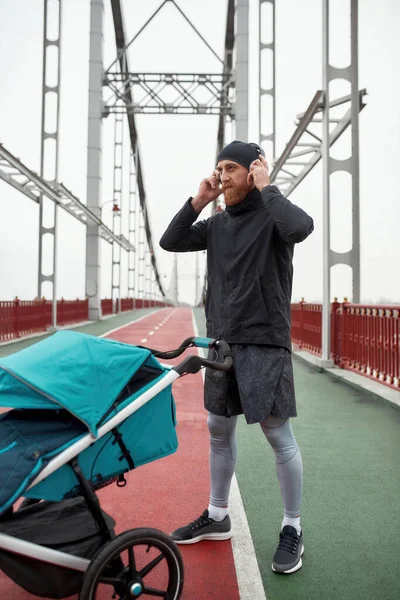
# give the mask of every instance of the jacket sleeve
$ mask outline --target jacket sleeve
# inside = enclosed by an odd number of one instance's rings
[[[289,243],[298,243],[304,241],[312,232],[314,228],[313,220],[307,213],[284,197],[276,186],[270,185],[264,188],[261,193],[263,199],[275,223],[277,229],[282,238]]]
[[[164,250],[174,252],[181,252],[198,251],[207,249],[207,224],[209,219],[201,221],[193,225],[198,216],[192,206],[190,198],[172,220],[160,240],[159,244]]]

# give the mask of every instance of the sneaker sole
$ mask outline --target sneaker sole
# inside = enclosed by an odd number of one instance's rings
[[[174,542],[179,545],[185,545],[194,544],[204,540],[217,541],[222,541],[231,539],[233,532],[227,532],[225,533],[213,533],[201,535],[195,537],[188,540],[182,540],[176,539],[172,536],[171,536]]]
[[[302,567],[302,557],[304,553],[304,545],[303,545],[300,556],[300,560],[299,561],[295,566],[288,570],[283,570],[285,571],[275,569],[273,563],[272,566],[272,570],[277,573],[284,574],[290,574],[297,571],[298,570]]]

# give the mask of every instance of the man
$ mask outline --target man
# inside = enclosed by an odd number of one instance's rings
[[[236,460],[235,428],[238,414],[244,414],[248,424],[258,423],[276,455],[276,468],[282,496],[284,511],[278,547],[273,559],[272,570],[282,573],[293,573],[302,566],[303,538],[300,522],[300,508],[302,496],[302,459],[288,419],[297,416],[291,357],[290,310],[293,270],[292,263],[294,244],[303,241],[313,230],[313,220],[301,209],[290,202],[270,182],[267,163],[261,149],[255,144],[233,141],[218,154],[216,169],[210,177],[202,181],[197,196],[189,199],[171,222],[160,241],[162,249],[175,252],[207,250],[208,287],[206,301],[207,335],[212,338],[225,340],[232,346],[233,366],[229,373],[206,370],[204,400],[207,411],[210,436],[210,499],[208,507],[199,518],[170,534],[177,544],[191,544],[205,539],[226,540],[232,536],[228,505],[228,498]],[[227,209],[193,225],[201,211],[218,197],[223,192]]]

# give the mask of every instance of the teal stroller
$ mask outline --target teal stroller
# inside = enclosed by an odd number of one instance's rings
[[[203,367],[227,371],[233,363],[227,343],[206,338],[188,338],[177,350],[162,352],[65,330],[0,361],[0,407],[8,410],[0,415],[0,570],[24,589],[37,596],[58,599],[79,593],[79,600],[149,598],[154,597],[177,600],[181,597],[184,576],[181,554],[172,539],[163,532],[149,528],[132,529],[116,535],[114,531],[115,521],[101,509],[96,491],[112,483],[120,487],[126,484],[125,473],[145,464],[174,453],[177,449],[175,406],[172,394],[172,383],[181,376],[197,372]],[[193,345],[215,351],[208,360],[193,354],[172,368],[160,363],[158,359],[171,359],[179,356]]]

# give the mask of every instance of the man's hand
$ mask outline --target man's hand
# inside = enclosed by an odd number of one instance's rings
[[[249,186],[253,182],[259,191],[262,191],[263,188],[270,184],[270,181],[268,169],[268,163],[262,155],[259,155],[259,159],[256,160],[251,163],[248,177],[247,182]]]
[[[212,174],[209,178],[203,179],[200,185],[198,193],[192,200],[192,205],[194,209],[197,213],[201,212],[205,206],[217,199],[217,198],[222,192],[220,181],[220,175],[218,171],[214,170]]]

